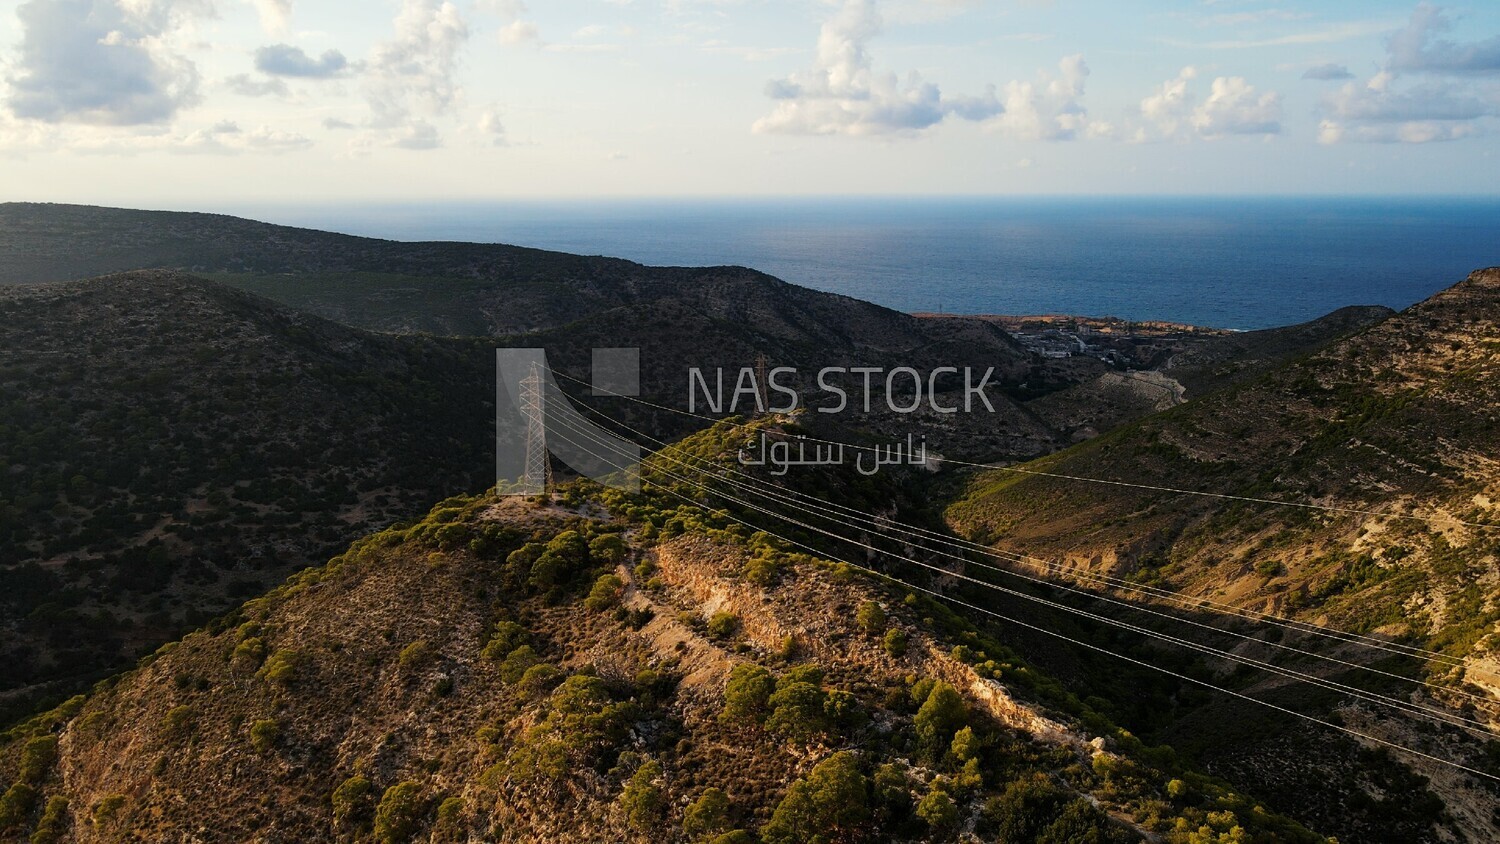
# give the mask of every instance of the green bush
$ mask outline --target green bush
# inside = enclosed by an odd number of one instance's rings
[[[914,719],[913,723],[920,744],[925,751],[935,758],[948,748],[956,732],[963,727],[967,718],[967,708],[957,689],[945,682],[939,681],[934,684]]]
[[[721,717],[726,720],[735,720],[761,722],[769,712],[768,702],[776,687],[776,680],[769,670],[755,663],[742,663],[732,668],[725,690],[725,704]]]
[[[660,781],[663,774],[662,766],[653,760],[646,760],[635,772],[626,783],[620,798],[621,807],[625,814],[627,825],[640,832],[650,831],[658,824],[664,799],[663,790]]]
[[[0,831],[21,824],[32,811],[37,795],[35,787],[23,782],[15,782],[0,798]]]
[[[540,657],[530,645],[522,645],[511,651],[502,663],[499,670],[500,677],[506,684],[513,684],[518,682],[530,668],[543,662]]]
[[[1138,840],[1136,836],[1112,824],[1104,813],[1083,798],[1069,802],[1059,816],[1036,838],[1037,844],[1125,844]],[[1216,843],[1230,844],[1249,840],[1241,835],[1229,835],[1212,839]]]
[[[856,623],[862,631],[873,636],[884,630],[887,622],[887,616],[884,610],[876,601],[866,601],[861,604],[856,613]]]
[[[404,781],[387,789],[381,799],[376,811],[374,833],[376,840],[384,844],[406,844],[413,838],[423,809],[420,786],[416,782]]]
[[[898,628],[890,628],[886,633],[883,640],[883,647],[890,656],[899,658],[907,653],[908,643],[908,636],[904,631]]]
[[[695,840],[728,831],[730,803],[726,794],[723,790],[711,787],[703,791],[699,798],[689,805],[684,812],[682,827],[684,833]]]
[[[592,611],[601,612],[614,608],[620,604],[624,591],[624,582],[616,575],[611,573],[600,576],[595,582],[584,603],[586,608]]]
[[[56,759],[58,738],[49,734],[30,738],[23,747],[18,768],[18,780],[40,786]]]
[[[495,629],[491,638],[482,651],[482,657],[491,661],[501,661],[519,646],[529,643],[530,633],[524,627],[512,621],[501,621],[495,625]]]
[[[981,743],[971,727],[965,726],[956,732],[949,748],[950,755],[960,763],[965,763],[978,758],[981,751]]]
[[[784,678],[768,701],[771,712],[765,722],[766,729],[782,737],[795,742],[807,742],[828,731],[829,725],[826,709],[826,697],[822,689],[812,683],[800,681],[786,682]]]
[[[869,781],[860,770],[857,758],[850,752],[838,752],[822,761],[804,778],[793,783],[761,832],[765,844],[811,844],[815,842],[840,840],[854,837],[855,831],[869,819]]]
[[[462,797],[453,796],[443,800],[438,807],[433,828],[433,840],[440,842],[456,842],[463,839],[463,816],[466,803]]]
[[[348,778],[333,791],[330,797],[334,819],[340,823],[350,821],[362,812],[373,789],[371,781],[362,775],[357,774]]]
[[[126,797],[121,794],[109,794],[97,801],[91,811],[91,816],[94,826],[103,829],[112,829],[119,820],[126,803]]]
[[[403,671],[413,671],[425,666],[430,660],[432,656],[432,648],[426,640],[419,639],[412,642],[400,651],[397,658],[397,667]]]
[[[747,831],[742,829],[736,829],[718,836],[711,841],[710,844],[755,844],[755,837]]]
[[[263,753],[267,752],[274,747],[281,733],[280,723],[274,719],[259,719],[252,724],[249,734],[252,747],[258,752]]]
[[[624,560],[628,550],[625,543],[619,534],[604,534],[595,538],[589,543],[588,550],[590,557],[601,563],[613,566]]]
[[[69,801],[66,797],[52,796],[47,802],[36,829],[29,839],[29,844],[55,844],[62,839],[67,830]]]
[[[180,705],[170,709],[161,721],[161,731],[164,738],[171,740],[179,740],[188,736],[193,730],[196,714],[194,708],[189,705]]]
[[[933,789],[921,800],[915,811],[916,815],[936,831],[944,831],[954,826],[958,821],[959,817],[957,805],[947,793],[939,789]]]
[[[714,614],[707,623],[707,629],[710,635],[719,639],[727,639],[731,637],[737,632],[740,623],[738,617],[732,613],[725,611],[721,611]]]
[[[984,818],[998,832],[1001,842],[1034,842],[1041,834],[1061,813],[1070,800],[1068,795],[1052,783],[1045,774],[1038,773],[1009,783],[1002,794],[987,801],[983,810]]]
[[[284,687],[290,686],[297,682],[304,670],[307,660],[306,655],[297,650],[277,650],[264,663],[258,673],[259,677],[272,684]]]

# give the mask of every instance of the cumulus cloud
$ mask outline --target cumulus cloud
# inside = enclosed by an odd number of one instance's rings
[[[500,43],[505,46],[514,46],[540,43],[540,33],[536,24],[529,21],[515,20],[501,27],[498,36]]]
[[[451,113],[459,102],[460,90],[455,78],[460,50],[469,38],[469,27],[452,0],[404,0],[401,11],[394,21],[394,37],[377,45],[371,54],[366,73],[366,97],[372,112],[371,127],[387,132],[386,143],[399,148],[421,150],[437,148],[441,143],[437,131],[426,119]]]
[[[1460,140],[1484,134],[1487,122],[1500,115],[1500,97],[1476,85],[1480,78],[1500,74],[1500,35],[1463,44],[1439,37],[1453,26],[1443,10],[1426,2],[1417,6],[1407,24],[1388,39],[1386,66],[1364,84],[1349,82],[1322,99],[1318,141],[1329,145],[1344,142],[1390,143],[1423,143]],[[1420,76],[1423,80],[1410,85],[1403,74]]]
[[[771,113],[752,124],[757,133],[872,135],[913,134],[937,124],[950,115],[969,120],[985,120],[1004,111],[993,88],[978,98],[946,98],[935,84],[924,81],[915,70],[902,79],[893,73],[875,73],[867,43],[881,31],[881,19],[874,0],[845,0],[836,14],[821,26],[814,64],[809,70],[767,83],[766,95],[777,102]]]
[[[1228,135],[1268,135],[1280,133],[1281,99],[1279,94],[1274,92],[1259,93],[1242,77],[1220,77],[1213,80],[1210,95],[1193,114],[1193,126],[1200,135],[1206,138],[1216,138]]]
[[[331,49],[324,52],[320,57],[315,59],[300,48],[283,43],[261,47],[256,52],[254,61],[256,69],[267,75],[319,79],[333,78],[342,74],[348,69],[348,61],[340,51]]]
[[[1063,141],[1086,135],[1108,135],[1113,130],[1108,124],[1091,122],[1081,102],[1089,70],[1081,54],[1062,58],[1056,74],[1046,71],[1040,72],[1036,81],[1011,81],[1005,88],[1002,111],[989,125],[1010,136],[1025,140]]]
[[[325,129],[334,130],[348,130],[356,128],[354,123],[332,116],[323,118],[322,124]]]
[[[1389,59],[1387,69],[1396,72],[1427,73],[1470,76],[1500,75],[1500,34],[1481,41],[1462,43],[1437,37],[1453,27],[1443,9],[1425,2],[1417,7],[1407,25],[1392,36],[1388,43]]]
[[[1218,77],[1212,80],[1208,97],[1200,101],[1192,89],[1199,72],[1190,65],[1182,69],[1176,77],[1165,81],[1150,95],[1141,101],[1139,111],[1146,124],[1137,128],[1134,140],[1205,138],[1214,139],[1237,135],[1272,135],[1281,133],[1282,98],[1278,92],[1260,92],[1243,77]]]
[[[1332,63],[1326,63],[1309,68],[1302,74],[1302,78],[1310,80],[1331,81],[1353,79],[1354,75],[1343,65]]]
[[[251,0],[258,13],[262,27],[270,35],[283,35],[288,31],[292,9],[291,0]]]
[[[279,154],[307,149],[313,145],[311,139],[296,133],[274,129],[263,125],[247,133],[233,120],[221,120],[211,125],[185,133],[165,132],[139,132],[132,134],[101,135],[97,133],[73,138],[69,146],[78,153],[104,155],[131,155],[147,153],[164,153],[193,155]]]
[[[7,79],[10,91],[7,105],[17,118],[56,123],[126,126],[168,122],[182,109],[199,102],[197,67],[174,49],[171,40],[183,24],[209,10],[205,3],[160,0],[31,0],[16,9],[23,33],[18,56]]]

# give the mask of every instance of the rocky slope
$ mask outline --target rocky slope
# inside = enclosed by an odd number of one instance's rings
[[[484,497],[446,501],[412,529],[383,532],[149,659],[136,670],[9,732],[0,748],[0,776],[7,784],[0,832],[48,841],[681,841],[764,841],[950,840],[957,834],[1053,842],[1137,840],[1311,842],[1322,839],[1213,780],[1181,767],[1166,749],[1148,749],[1067,694],[991,634],[931,602],[753,534],[727,513],[679,505],[663,492],[629,496],[574,485],[551,503]]]

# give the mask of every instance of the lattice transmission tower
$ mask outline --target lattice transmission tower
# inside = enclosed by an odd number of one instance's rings
[[[545,411],[545,382],[541,375],[539,364],[533,361],[527,377],[521,380],[521,410],[527,421],[525,464],[525,484],[528,489],[544,493],[551,491],[553,480],[550,458],[546,440]]]

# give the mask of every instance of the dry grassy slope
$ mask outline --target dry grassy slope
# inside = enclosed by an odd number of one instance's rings
[[[1476,272],[1463,282],[1375,326],[1245,385],[1208,396],[1026,466],[1048,472],[1378,511],[1380,516],[1333,515],[1001,472],[980,474],[947,513],[952,524],[971,536],[1082,568],[1171,584],[1191,594],[1318,619],[1346,628],[1416,634],[1455,654],[1487,654],[1495,650],[1494,623],[1500,616],[1500,530],[1459,525],[1500,519],[1500,268]],[[1434,522],[1396,519],[1413,513]]]
[[[434,499],[487,485],[492,450],[493,352],[483,343],[374,335],[328,322],[243,293],[180,274],[144,271],[90,281],[0,288],[0,481],[0,690],[120,668],[142,652],[280,581],[292,569],[325,559],[359,535],[423,512]]]
[[[376,797],[400,781],[414,782],[422,795],[412,840],[679,841],[683,806],[709,786],[726,789],[735,825],[754,827],[765,821],[793,781],[841,746],[854,749],[867,769],[893,761],[918,799],[937,772],[898,747],[912,715],[906,687],[917,675],[945,679],[959,688],[969,707],[968,723],[988,738],[978,791],[965,791],[964,816],[1015,778],[1044,770],[1066,789],[1081,789],[1118,817],[1170,830],[1179,811],[1204,824],[1204,811],[1164,801],[1165,775],[1089,745],[1087,732],[1010,696],[1005,687],[955,658],[937,628],[872,583],[819,563],[793,562],[779,587],[751,587],[738,576],[747,551],[738,539],[690,533],[651,549],[635,548],[622,563],[625,607],[652,613],[631,624],[627,613],[589,611],[574,592],[550,598],[507,587],[506,549],[571,530],[607,532],[624,528],[584,501],[568,507],[483,498],[446,503],[413,532],[380,534],[246,607],[236,617],[166,648],[138,669],[11,734],[0,748],[0,780],[15,779],[21,747],[37,736],[58,736],[58,758],[37,779],[36,805],[66,797],[64,841],[289,842],[351,840],[367,838],[371,806],[364,802],[349,822],[335,821],[328,795],[356,773],[370,779]],[[556,699],[502,680],[503,667],[480,653],[497,618],[520,621],[541,657],[568,673],[594,673],[630,708],[628,727],[590,764],[574,760],[559,779],[527,779],[513,760]],[[832,745],[780,740],[760,728],[722,721],[724,679],[733,664],[754,660],[777,670],[815,663],[826,669],[825,687],[853,692],[873,722]],[[617,796],[642,756],[664,766],[662,815],[643,832],[630,830]],[[907,656],[893,657],[854,625],[854,607],[869,599],[882,602],[912,641]],[[293,652],[300,655],[289,680],[276,681],[247,650],[252,639],[263,642],[272,666]],[[1266,841],[1317,840],[1242,801],[1230,801],[1249,819],[1287,831]],[[437,549],[454,525],[462,536],[490,536],[483,552]],[[740,616],[741,632],[706,636],[702,620],[723,610]],[[887,828],[874,837],[929,839],[920,821]],[[258,750],[251,741],[258,722],[275,722],[276,734]],[[636,582],[631,570],[641,557],[657,564],[648,584]],[[441,824],[436,805],[460,797],[462,806]],[[797,644],[790,662],[782,653],[787,632]],[[23,835],[38,819],[35,807],[18,828]]]

